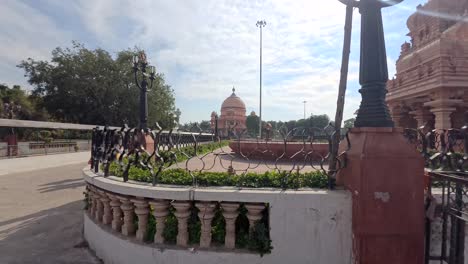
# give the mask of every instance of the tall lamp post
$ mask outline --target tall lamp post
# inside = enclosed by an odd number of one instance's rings
[[[306,118],[306,105],[307,101],[304,100],[303,102],[304,106],[304,121]]]
[[[152,88],[155,77],[155,67],[149,65],[147,61],[146,55],[142,50],[138,55],[134,55],[133,60],[133,66],[135,82],[140,91],[140,100],[139,104],[140,108],[140,113],[139,128],[145,130],[149,127],[147,126],[148,116],[148,107],[147,96],[148,90]],[[138,81],[138,75],[142,76],[141,77],[141,82]],[[146,72],[149,68],[149,74]],[[150,83],[146,80],[149,79]]]
[[[260,82],[260,93],[259,112],[259,136],[261,139],[262,135],[262,28],[266,26],[266,21],[264,20],[259,20],[258,22],[257,20],[256,26],[260,28]]]

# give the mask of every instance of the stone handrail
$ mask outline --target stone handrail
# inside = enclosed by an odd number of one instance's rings
[[[311,263],[341,263],[342,258],[349,258],[351,253],[350,214],[350,197],[348,192],[306,189],[302,190],[256,189],[241,189],[234,187],[226,187],[206,188],[182,186],[153,186],[149,184],[131,181],[123,182],[121,178],[112,176],[104,177],[85,168],[82,173],[86,182],[88,208],[85,214],[85,237],[98,256],[110,263],[126,263],[122,255],[147,253],[148,261],[139,258],[138,263],[186,263],[179,260],[188,250],[200,249],[196,255],[189,258],[190,263],[218,263],[227,259],[226,263],[279,263],[288,258],[298,258],[298,250],[306,254],[312,251],[323,252],[320,248],[333,246],[338,248],[337,253],[322,253],[322,260]],[[271,253],[261,257],[246,250],[236,248],[236,221],[239,217],[241,208],[246,208],[245,216],[248,220],[248,231],[251,237],[255,224],[268,218],[269,236],[272,241],[273,249]],[[212,244],[212,222],[218,209],[224,220],[225,235],[223,245]],[[200,223],[199,244],[189,244],[189,230],[188,221],[195,206],[197,209]],[[176,247],[168,245],[163,234],[166,227],[166,221],[171,211],[177,220]],[[149,244],[146,240],[150,227],[148,219],[154,216],[155,221],[154,242]],[[147,242],[138,247],[139,252],[131,252],[134,247],[122,246],[122,243],[132,243]],[[313,228],[323,228],[313,237],[300,230]],[[100,230],[108,231],[102,233],[107,243],[98,242]],[[108,240],[116,240],[120,242],[114,244]],[[154,253],[159,248],[166,250]]]
[[[143,242],[148,232],[148,217],[151,212],[157,223],[154,243],[164,244],[163,232],[165,227],[165,221],[171,206],[175,209],[174,215],[177,219],[178,224],[177,245],[185,247],[188,245],[188,235],[187,222],[191,212],[191,206],[196,206],[199,211],[198,215],[201,225],[200,248],[209,248],[211,243],[211,222],[215,214],[215,209],[218,205],[222,210],[222,214],[226,223],[225,248],[231,249],[235,248],[235,222],[239,214],[240,202],[226,201],[220,202],[216,199],[205,199],[198,197],[199,201],[192,204],[190,196],[194,196],[193,188],[164,188],[152,187],[162,193],[154,193],[156,197],[148,195],[145,191],[145,185],[138,184],[131,186],[127,183],[121,185],[117,178],[103,179],[85,168],[84,173],[87,184],[88,202],[88,213],[96,222],[111,226],[113,230],[129,237],[135,236],[136,240]],[[266,207],[265,203],[255,203],[249,202],[244,204],[247,211],[247,215],[251,233],[256,221],[262,220],[262,213]],[[138,219],[138,228],[134,227],[135,215]]]

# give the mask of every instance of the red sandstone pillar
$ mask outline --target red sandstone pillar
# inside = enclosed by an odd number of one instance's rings
[[[352,128],[350,135],[351,149],[347,152],[348,166],[338,174],[338,183],[343,185],[352,192],[352,198],[353,214],[352,218],[354,263],[359,264],[422,264],[424,256],[424,203],[423,184],[424,162],[413,145],[409,144],[402,134],[402,130],[397,128]]]

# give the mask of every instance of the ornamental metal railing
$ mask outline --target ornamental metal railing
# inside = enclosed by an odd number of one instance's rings
[[[458,264],[466,264],[466,253],[465,243],[468,241],[465,228],[468,218],[468,125],[458,129],[443,129],[429,130],[424,127],[417,129],[406,129],[405,133],[408,139],[415,144],[425,159],[426,165],[427,186],[426,221],[426,236],[425,263],[432,261],[439,261],[439,263]]]
[[[330,125],[325,128],[296,128],[288,130],[284,127],[275,131],[269,130],[265,131],[264,138],[247,138],[245,131],[240,132],[234,130],[230,132],[231,138],[222,140],[215,131],[211,133],[170,131],[165,131],[159,128],[155,130],[142,130],[125,126],[120,129],[98,128],[93,129],[90,165],[95,173],[101,172],[106,177],[118,171],[125,182],[129,180],[129,174],[133,167],[149,173],[153,185],[159,184],[162,172],[171,169],[180,169],[189,172],[193,180],[191,185],[198,186],[196,173],[209,172],[224,172],[241,177],[249,173],[268,172],[272,171],[284,175],[282,187],[286,188],[288,178],[295,177],[300,173],[319,171],[328,176],[327,187],[333,188],[335,174],[346,166],[346,151],[352,146],[346,133],[341,137],[348,149],[341,151],[334,161],[337,165],[334,171],[328,170],[329,160],[334,129]],[[280,135],[281,139],[269,137],[273,134]],[[148,144],[148,137],[155,141]]]

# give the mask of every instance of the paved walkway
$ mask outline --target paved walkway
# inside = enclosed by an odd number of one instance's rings
[[[238,175],[245,172],[250,172],[263,173],[267,171],[295,171],[299,169],[302,172],[308,172],[322,169],[321,168],[319,162],[289,161],[281,161],[277,162],[273,161],[253,159],[242,158],[233,153],[229,147],[224,147],[214,151],[211,153],[192,158],[187,161],[180,162],[171,166],[171,168],[180,168],[192,170],[199,170],[213,172],[226,172],[230,165]],[[328,169],[328,165],[324,165],[324,169]]]
[[[81,170],[86,164],[89,153],[73,153],[56,155],[0,160],[0,203],[0,264],[57,263],[68,263],[89,264],[100,263],[87,249],[82,238],[82,225],[83,219],[82,204],[84,185],[81,174]]]
[[[4,159],[0,159],[0,176],[14,173],[32,171],[63,166],[73,164],[81,163],[83,164],[89,160],[90,156],[90,151],[73,153],[61,154],[55,154],[49,155],[18,158]]]

